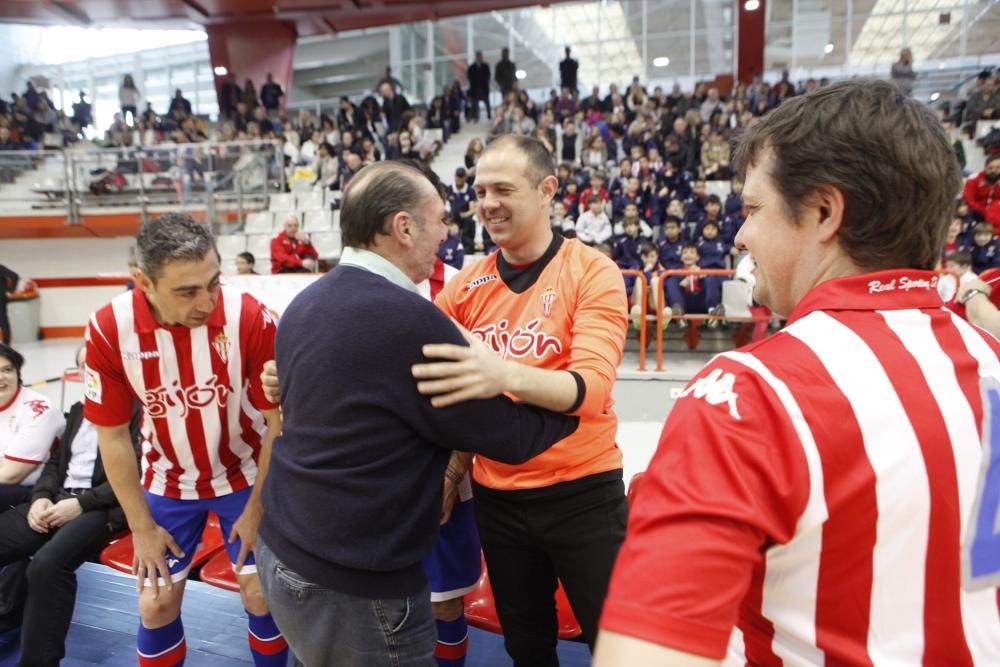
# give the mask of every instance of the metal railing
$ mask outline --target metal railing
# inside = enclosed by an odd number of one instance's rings
[[[269,194],[283,191],[285,182],[284,156],[274,143],[262,141],[239,142],[211,142],[116,148],[68,148],[61,150],[0,151],[0,204],[4,215],[64,214],[68,224],[81,224],[85,215],[96,212],[103,214],[136,210],[144,221],[167,207],[201,210],[211,223],[234,220],[242,226],[246,210],[265,208]]]

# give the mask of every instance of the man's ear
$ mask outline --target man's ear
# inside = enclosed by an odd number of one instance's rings
[[[416,222],[406,211],[399,211],[392,216],[387,227],[388,234],[393,241],[405,247],[409,247],[412,243],[412,230]]]
[[[548,175],[539,184],[539,189],[546,203],[551,203],[558,189],[558,179],[553,175]]]
[[[135,283],[144,293],[149,294],[155,290],[155,284],[151,277],[140,269],[135,273]]]
[[[843,222],[845,201],[843,194],[838,188],[831,186],[825,186],[818,189],[808,198],[807,203],[813,209],[819,224],[818,229],[821,241],[830,241],[836,236]]]

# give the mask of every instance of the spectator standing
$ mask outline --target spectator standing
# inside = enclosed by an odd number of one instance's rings
[[[995,577],[996,551],[988,546],[996,519],[996,505],[980,513],[989,451],[996,442],[989,415],[998,413],[999,344],[942,307],[934,270],[961,176],[950,145],[932,112],[887,81],[843,81],[783,103],[746,132],[733,161],[746,176],[743,194],[749,215],[736,240],[756,259],[754,298],[788,321],[781,333],[713,360],[689,384],[673,407],[630,514],[629,528],[603,609],[595,667],[665,664],[677,665],[750,664],[1000,664],[1000,620]]]
[[[72,105],[72,120],[80,132],[84,127],[88,127],[93,124],[92,107],[90,103],[86,101],[85,92],[81,90],[79,93],[79,100]]]
[[[392,88],[394,93],[398,95],[402,95],[404,89],[403,85],[399,79],[393,76],[391,66],[387,66],[385,70],[385,75],[378,83],[375,87],[376,90],[380,89],[383,83],[389,83]]]
[[[490,77],[490,66],[484,62],[482,51],[476,51],[474,62],[468,66],[467,75],[469,86],[469,109],[472,115],[466,114],[478,123],[480,116],[479,101],[485,103],[487,120],[492,117],[489,95]]]
[[[297,213],[289,213],[284,220],[283,229],[271,241],[271,274],[313,272],[317,267],[318,254],[309,237],[305,232],[300,231],[300,221]]]
[[[285,95],[280,84],[274,81],[272,73],[268,72],[266,76],[266,81],[263,85],[260,92],[260,99],[265,110],[270,114],[277,113],[281,105],[281,98]]]
[[[7,311],[8,295],[16,290],[19,280],[19,275],[4,265],[0,265],[0,331],[2,342],[8,346],[11,342],[11,329]],[[3,135],[5,132],[9,134],[8,128],[0,128],[0,147],[4,147],[4,139]]]
[[[967,180],[964,185],[963,198],[970,210],[974,211],[981,219],[993,226],[996,233],[1000,236],[1000,153],[996,153],[987,157],[983,171]]]
[[[900,51],[899,59],[891,66],[891,77],[892,81],[900,90],[905,96],[912,96],[913,87],[916,75],[913,69],[913,57],[910,48],[905,48]]]
[[[87,558],[94,558],[113,535],[126,527],[125,517],[107,479],[98,449],[97,427],[83,417],[84,404],[76,402],[66,418],[59,446],[42,468],[39,478],[30,491],[30,500],[0,513],[0,567],[22,559],[32,558],[26,572],[27,590],[21,629],[21,665],[56,666],[65,656],[65,639],[71,623],[76,595],[76,570]],[[128,426],[136,465],[140,455],[140,412],[136,409]],[[81,347],[77,354],[76,366],[82,372],[84,368],[85,349]]]
[[[571,47],[565,46],[565,58],[559,63],[560,75],[560,87],[568,89],[571,93],[576,94],[578,90],[577,85],[577,76],[579,65],[578,60],[571,58]]]
[[[235,73],[230,72],[225,77],[219,89],[219,99],[220,113],[225,119],[233,120],[237,112],[237,104],[241,102],[242,92],[237,83]]]
[[[190,101],[185,98],[181,89],[179,88],[175,90],[175,94],[170,103],[167,113],[168,116],[179,122],[184,118],[188,118],[192,116],[192,107]]]
[[[496,63],[495,68],[495,79],[503,98],[512,90],[516,80],[516,66],[514,62],[509,59],[509,48],[504,47],[501,52],[501,60]]]
[[[134,124],[137,119],[137,111],[140,99],[140,92],[135,85],[131,74],[125,74],[122,85],[119,88],[119,101],[123,120],[128,124]]]
[[[252,114],[253,111],[259,104],[257,93],[252,79],[248,78],[245,81],[242,93],[241,99],[246,106],[247,114]]]
[[[402,128],[403,113],[411,109],[410,104],[402,94],[397,94],[389,82],[383,82],[379,87],[379,93],[383,98],[383,102],[382,109],[390,132],[399,132]]]

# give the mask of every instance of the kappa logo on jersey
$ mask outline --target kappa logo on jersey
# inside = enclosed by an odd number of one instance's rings
[[[38,399],[25,402],[25,404],[33,411],[35,418],[40,417],[45,414],[49,408],[49,404],[45,401]]]
[[[551,315],[552,306],[557,296],[556,290],[551,287],[546,287],[541,297],[541,302],[544,315],[547,317]]]
[[[86,399],[99,404],[101,403],[102,393],[102,387],[100,375],[88,367],[84,367],[84,391]]]
[[[212,345],[215,350],[224,364],[228,364],[229,354],[231,344],[229,338],[223,333],[219,333],[212,342]]]
[[[741,418],[736,406],[738,395],[732,390],[735,383],[735,376],[731,373],[725,373],[720,369],[715,369],[706,376],[695,381],[688,387],[679,393],[678,397],[685,397],[691,395],[699,399],[703,398],[711,405],[727,404],[731,416],[737,420]]]
[[[496,280],[498,276],[495,274],[490,274],[476,279],[466,285],[466,292],[470,292],[478,287],[488,283]]]
[[[504,358],[523,358],[531,355],[540,360],[550,351],[557,355],[562,354],[562,345],[560,339],[538,330],[541,324],[541,319],[535,318],[524,327],[517,327],[512,331],[508,331],[509,321],[505,319],[498,322],[474,329],[472,333],[478,337],[485,343]]]
[[[160,352],[156,349],[151,351],[138,351],[134,352],[130,351],[122,351],[121,355],[123,359],[131,361],[140,361],[154,359],[158,359],[160,356]]]
[[[261,310],[263,325],[265,329],[270,326],[274,325],[275,327],[278,318],[275,312],[262,305]]]
[[[190,410],[199,410],[215,402],[219,407],[224,407],[229,393],[234,392],[233,388],[219,380],[217,376],[213,375],[207,384],[197,384],[187,387],[181,387],[178,381],[174,381],[170,388],[160,387],[146,391],[143,397],[143,403],[150,418],[165,418],[171,409],[180,410],[180,418],[186,418]]]

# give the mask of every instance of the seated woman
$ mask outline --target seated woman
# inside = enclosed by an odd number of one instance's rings
[[[21,665],[56,666],[65,655],[65,638],[70,626],[75,602],[76,583],[75,570],[87,559],[96,556],[112,536],[126,526],[124,515],[106,477],[98,449],[97,427],[83,418],[83,403],[73,404],[65,423],[65,435],[59,447],[43,467],[39,479],[30,490],[30,502],[24,502],[0,514],[0,567],[31,557],[27,570],[27,596],[24,608],[21,636]],[[137,462],[139,454],[139,410],[133,413],[130,429]],[[77,366],[83,370],[85,349],[81,347],[77,354]]]
[[[39,477],[41,468],[63,431],[63,420],[61,412],[44,396],[34,390],[22,386],[21,370],[24,364],[24,357],[8,345],[0,343],[0,458],[0,508],[7,508],[27,500],[31,487]]]

